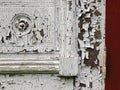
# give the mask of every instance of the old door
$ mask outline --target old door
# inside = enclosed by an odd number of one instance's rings
[[[75,9],[74,5],[69,5],[73,3],[72,2],[72,1],[63,0],[0,0],[0,73],[2,74],[11,75],[17,75],[17,76],[6,78],[7,80],[8,78],[7,83],[3,81],[4,79],[0,82],[2,83],[1,89],[12,90],[66,90],[73,90],[73,76],[76,76],[78,72],[78,60],[76,39],[77,35],[75,29],[75,13],[72,13],[76,10]],[[21,77],[24,73],[25,77]],[[64,77],[71,77],[65,79]],[[4,85],[3,84],[8,84],[8,86]],[[61,78],[59,77],[63,77],[63,79]]]
[[[105,9],[100,9],[95,12],[91,9],[96,9],[99,5],[103,5],[100,7],[104,7],[104,1],[99,0],[97,1],[91,0],[93,1],[87,0],[0,0],[0,90],[73,90],[73,89],[77,90],[81,87],[81,90],[103,90],[104,86],[104,82],[103,78],[99,77],[98,78],[100,82],[96,84],[101,84],[101,88],[95,86],[97,81],[96,82],[92,81],[87,81],[89,80],[84,78],[84,74],[88,78],[91,74],[91,78],[102,73],[98,73],[103,70],[104,64],[103,60],[104,44],[104,29],[103,31],[104,25],[104,18],[100,18],[104,16],[103,12],[98,12]],[[89,4],[93,5],[89,9]],[[95,16],[93,17],[91,16],[93,12]],[[91,64],[87,63],[88,60]],[[86,73],[92,73],[87,75]],[[93,89],[89,89],[93,86]],[[100,64],[97,63],[100,62]],[[102,75],[103,77],[103,72]]]

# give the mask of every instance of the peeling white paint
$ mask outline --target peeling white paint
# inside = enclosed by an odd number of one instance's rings
[[[38,59],[37,64],[49,64],[41,68],[37,67],[38,70],[51,70],[61,71],[59,73],[64,76],[77,76],[76,78],[58,77],[58,75],[42,74],[32,74],[20,76],[16,75],[12,77],[8,75],[0,75],[0,90],[38,90],[73,90],[73,86],[75,90],[104,90],[104,86],[105,70],[106,69],[105,64],[105,52],[104,54],[105,46],[105,0],[34,0],[0,0],[0,13],[1,11],[0,18],[0,53],[13,53],[13,55],[8,55],[10,58],[5,57],[6,54],[0,56],[1,61],[4,60],[0,65],[7,64],[14,64],[15,57],[14,53],[23,53],[21,54],[30,53],[41,54],[41,52],[43,56],[34,57],[34,55],[27,57],[19,56],[15,59],[18,59],[17,64],[26,63],[23,61],[27,61],[30,65],[30,68],[34,60]],[[21,12],[26,14],[30,16],[31,25],[31,30],[23,35],[17,35],[13,29],[11,23],[11,21],[15,15],[21,13]],[[24,67],[15,70],[28,69]],[[5,59],[7,59],[7,63],[4,62]],[[9,70],[13,70],[10,67]],[[48,54],[44,56],[43,54]],[[55,64],[51,66],[51,64]],[[8,61],[11,60],[12,62]],[[37,68],[31,68],[36,69]],[[77,42],[78,39],[78,44]],[[78,55],[77,53],[78,50]],[[79,53],[79,58],[78,56]],[[79,68],[78,66],[79,63]]]
[[[104,81],[105,77],[105,58],[104,54],[105,50],[105,0],[76,0],[77,20],[78,18],[79,22],[78,27],[79,32],[78,37],[78,45],[79,43],[78,51],[81,58],[80,60],[79,69],[79,73],[77,79],[76,77],[76,81],[75,90],[104,90],[104,85],[105,85]]]

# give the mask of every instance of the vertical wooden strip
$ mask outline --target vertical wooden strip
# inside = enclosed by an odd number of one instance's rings
[[[79,33],[78,34],[78,46],[79,62],[79,71],[78,76],[76,79],[75,90],[104,90],[104,86],[105,72],[105,59],[104,55],[105,45],[105,0],[76,0],[76,4],[78,28]]]
[[[75,1],[73,0],[63,0],[62,3],[63,6],[60,8],[62,8],[61,12],[62,10],[62,21],[61,26],[62,26],[64,27],[60,29],[62,29],[62,46],[61,44],[62,48],[61,53],[60,70],[60,75],[67,76],[76,76],[78,72],[78,56],[77,52],[76,45],[77,38],[75,38],[76,36],[75,24],[75,15],[74,17],[75,9],[74,5]]]

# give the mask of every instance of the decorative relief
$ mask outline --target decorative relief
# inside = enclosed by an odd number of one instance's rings
[[[29,15],[21,13],[20,13],[18,14],[17,14],[13,17],[12,22],[12,28],[17,35],[21,36],[29,33],[32,27],[33,20],[31,19]]]
[[[46,72],[47,73],[59,73],[61,77],[62,76],[76,76],[78,72],[78,64],[77,43],[77,38],[75,11],[75,6],[74,8],[75,1],[72,5],[72,1],[66,0],[35,0],[33,3],[22,0],[19,2],[15,0],[13,0],[9,2],[0,2],[0,55],[0,73],[7,73],[5,72],[12,73],[12,72],[19,73],[30,73],[32,72],[37,73],[41,72],[42,73]]]
[[[1,5],[0,12],[2,12],[2,14],[0,16],[0,53],[39,53],[55,51],[56,43],[56,39],[55,41],[56,36],[55,23],[55,3],[53,7],[52,5],[50,8],[45,5],[44,5],[37,7],[33,8],[32,6],[28,8],[29,7],[23,7],[18,5],[18,9],[16,5],[16,8],[15,8],[7,6],[3,8]],[[56,1],[51,1],[52,3]],[[35,4],[37,4],[36,2]],[[40,2],[39,3],[40,5]]]

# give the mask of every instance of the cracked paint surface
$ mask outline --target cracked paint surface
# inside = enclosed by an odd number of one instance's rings
[[[105,0],[62,0],[60,6],[59,5],[59,0],[56,6],[58,5],[56,12],[57,12],[55,15],[53,11],[51,11],[55,8],[45,8],[54,4],[52,0],[48,0],[47,4],[42,4],[41,6],[45,7],[41,9],[40,7],[40,11],[36,10],[36,6],[40,6],[36,2],[34,5],[32,3],[26,4],[25,3],[25,7],[21,1],[19,4],[12,3],[12,5],[11,5],[7,3],[3,3],[1,4],[2,6],[7,5],[12,7],[8,10],[8,7],[4,8],[2,7],[1,6],[0,11],[10,11],[9,12],[10,16],[6,16],[8,12],[5,12],[5,16],[8,17],[6,21],[10,21],[11,19],[15,14],[11,13],[10,12],[15,12],[20,13],[19,8],[14,9],[15,5],[21,6],[25,9],[21,12],[25,12],[25,14],[27,10],[31,16],[32,16],[34,21],[33,26],[30,32],[25,36],[16,37],[13,31],[12,30],[12,26],[10,26],[8,22],[3,25],[4,21],[6,20],[1,19],[0,26],[0,43],[1,47],[0,52],[21,52],[19,51],[26,52],[46,52],[56,50],[60,50],[60,46],[64,44],[65,41],[67,46],[64,45],[64,48],[62,48],[62,51],[67,50],[67,53],[64,53],[63,56],[69,57],[71,54],[73,57],[77,54],[70,51],[76,49],[77,47],[77,49],[79,57],[79,70],[78,74],[76,78],[66,79],[66,77],[61,77],[65,80],[61,81],[60,78],[56,76],[58,75],[53,76],[47,75],[32,75],[14,76],[13,76],[12,80],[11,77],[5,75],[1,75],[0,77],[0,81],[1,81],[0,85],[1,90],[9,90],[9,88],[14,90],[18,87],[20,87],[20,89],[18,90],[28,90],[26,89],[33,90],[38,90],[38,88],[41,90],[73,90],[73,84],[74,86],[74,90],[104,90],[105,67],[105,13]],[[36,46],[40,44],[43,45],[39,50],[39,47],[31,48],[27,48],[30,46]],[[20,48],[16,48],[14,49],[10,47],[14,45],[13,44],[16,46],[20,46]],[[70,41],[75,38],[77,38],[78,43]],[[64,27],[67,29],[61,33],[59,30],[59,27],[61,31]],[[72,43],[74,46],[79,45],[73,49],[68,49],[74,47],[70,44]],[[4,18],[4,14],[3,15],[2,13],[0,17]],[[28,6],[33,6],[32,8],[26,8],[26,7],[30,7]],[[76,19],[77,20],[73,20],[73,15]],[[55,26],[54,25],[57,27],[56,31],[54,30]],[[56,14],[56,22],[53,17],[55,17]],[[71,34],[73,34],[77,37],[72,37],[73,35]],[[61,37],[64,36],[61,41],[60,37]],[[63,12],[65,13],[60,14],[58,13]],[[46,0],[40,0],[43,2]],[[67,16],[65,10],[67,10]],[[59,23],[55,25],[55,22]],[[62,24],[62,27],[59,25],[60,24]],[[75,22],[74,24],[70,22]],[[9,46],[9,48],[5,48]],[[54,33],[59,32],[56,34]],[[67,26],[64,25],[66,25],[67,22]],[[68,33],[65,32],[70,32]],[[23,41],[28,41],[26,42]],[[47,42],[47,47],[46,45]],[[66,83],[64,82],[67,81]]]
[[[23,2],[24,1],[11,1],[7,0],[3,2],[1,0],[0,3],[0,13],[1,11],[0,20],[0,53],[26,53],[24,52],[31,53],[38,53],[49,52],[55,50],[55,43],[56,43],[54,38],[56,38],[55,29],[55,18],[54,18],[56,14],[55,11],[55,0],[43,1],[37,2],[39,1],[34,2],[32,1],[28,2],[27,0]],[[27,25],[27,27],[22,26],[27,30],[21,30],[20,32],[20,28],[19,25]],[[24,21],[26,22],[26,24],[23,22]],[[24,5],[25,3],[25,6],[21,6]],[[23,13],[23,15],[20,14]],[[25,15],[27,14],[28,16]],[[23,21],[22,20],[23,18]]]
[[[104,55],[105,45],[105,0],[76,0],[76,4],[78,24],[78,45],[79,63],[79,73],[76,79],[76,81],[75,90],[104,90],[104,81],[105,75],[104,77],[105,69]]]

